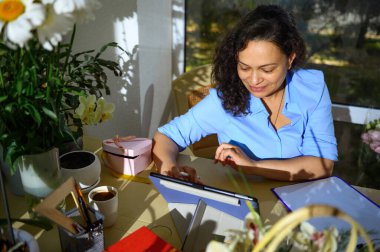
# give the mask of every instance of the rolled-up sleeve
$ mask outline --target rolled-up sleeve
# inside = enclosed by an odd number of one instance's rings
[[[175,118],[168,123],[158,128],[159,132],[165,135],[175,142],[181,151],[189,145],[208,135],[219,132],[222,130],[223,125],[225,125],[227,120],[219,99],[217,96],[215,89],[211,89],[210,94],[203,99],[186,113],[185,114]]]
[[[305,131],[302,148],[303,155],[317,156],[335,161],[339,160],[338,159],[338,155],[336,138],[335,138],[333,121],[331,107],[331,101],[326,84],[324,83],[323,74],[320,79],[323,83],[318,90],[314,90],[314,94],[316,91],[320,93],[320,96],[314,96],[316,97],[320,97],[320,99],[313,110],[309,111],[308,120]]]

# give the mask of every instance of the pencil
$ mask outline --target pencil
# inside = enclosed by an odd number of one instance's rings
[[[93,226],[88,209],[87,205],[84,199],[83,195],[79,186],[78,183],[75,183],[75,188],[78,195],[78,198],[79,208],[81,212],[81,214],[88,228],[91,229],[93,228]]]

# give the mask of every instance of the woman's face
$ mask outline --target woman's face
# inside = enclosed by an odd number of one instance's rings
[[[266,41],[250,41],[245,49],[238,53],[238,60],[237,69],[239,77],[251,94],[259,98],[265,98],[271,96],[281,89],[285,79],[288,70],[291,66],[291,64],[295,57],[295,54],[288,58],[274,43]]]

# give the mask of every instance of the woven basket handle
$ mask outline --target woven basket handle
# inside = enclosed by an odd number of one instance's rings
[[[275,252],[282,240],[296,227],[304,221],[316,217],[334,217],[342,219],[349,223],[351,225],[351,229],[349,241],[345,250],[351,252],[355,251],[357,243],[358,233],[362,236],[367,244],[369,252],[373,252],[374,250],[372,242],[363,227],[348,215],[342,211],[337,208],[331,206],[325,205],[309,205],[293,212],[287,215],[281,219],[266,233],[261,241],[253,248],[252,252],[258,252],[262,250],[267,246],[266,252]]]

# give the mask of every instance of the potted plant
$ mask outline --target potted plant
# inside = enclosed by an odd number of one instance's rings
[[[366,121],[363,132],[361,135],[362,144],[361,144],[359,153],[358,162],[358,167],[360,172],[360,176],[358,176],[357,183],[359,185],[364,185],[367,187],[375,187],[379,185],[380,181],[379,168],[380,170],[380,113],[373,110],[370,110],[367,116]]]
[[[44,197],[55,187],[59,184],[59,173],[58,152],[54,149],[69,141],[75,141],[82,133],[83,124],[95,124],[111,118],[115,106],[104,101],[103,94],[111,94],[107,83],[106,69],[110,70],[117,76],[121,76],[122,70],[116,61],[102,59],[102,53],[108,48],[121,48],[115,43],[106,44],[97,52],[90,50],[74,54],[72,48],[75,36],[75,23],[88,20],[99,5],[98,0],[88,0],[80,4],[75,1],[56,0],[12,1],[0,0],[0,29],[1,34],[0,51],[0,143],[3,147],[4,160],[14,172],[19,166],[25,191],[27,195],[36,193],[23,182],[28,181],[33,186],[41,182],[40,177],[44,174],[43,183],[47,190],[35,194],[39,197]],[[62,37],[72,30],[72,36],[68,43],[62,42]],[[22,176],[23,171],[33,171],[26,178]],[[39,155],[36,161],[32,159],[35,155]],[[46,171],[52,167],[54,171]]]

